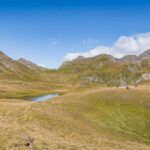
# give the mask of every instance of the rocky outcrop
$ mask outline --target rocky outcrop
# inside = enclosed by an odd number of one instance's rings
[[[136,63],[142,62],[141,61],[138,56],[134,55],[128,55],[126,56],[125,56],[120,59],[118,60],[122,62]]]
[[[139,57],[141,60],[150,59],[150,49],[144,52],[140,55],[139,56]]]
[[[94,76],[89,76],[85,77],[85,80],[91,82],[98,82],[99,81],[98,77]]]
[[[146,73],[142,74],[141,80],[142,79],[143,81],[147,80],[150,80],[150,73]]]

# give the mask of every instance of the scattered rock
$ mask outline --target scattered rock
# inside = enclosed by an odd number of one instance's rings
[[[99,78],[98,80],[98,77],[94,76],[87,76],[85,79],[90,82],[98,82]]]
[[[29,141],[28,143],[25,144],[26,147],[29,147],[30,145]]]
[[[146,80],[150,80],[150,73],[145,73],[143,74],[142,75],[142,80],[145,81]]]
[[[122,87],[126,87],[128,85],[127,82],[121,79],[120,82],[120,86]]]

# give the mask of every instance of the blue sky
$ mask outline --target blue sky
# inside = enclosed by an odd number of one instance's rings
[[[140,43],[140,47],[136,47],[138,43],[134,44],[144,37],[148,41],[150,37],[150,16],[149,18],[150,10],[150,0],[0,0],[0,49],[8,55],[15,59],[22,57],[26,58],[38,64],[44,65],[50,68],[54,68],[58,67],[66,56],[68,60],[69,54],[78,56],[80,54],[88,57],[92,53],[86,54],[97,47],[101,50],[95,50],[101,52],[106,52],[118,55],[127,53],[130,51],[126,51],[127,47],[132,47],[131,52],[136,53],[141,52],[139,49],[143,50],[148,47],[150,43],[146,42],[146,46]],[[120,44],[128,41],[123,48]],[[116,43],[118,44],[116,49]]]

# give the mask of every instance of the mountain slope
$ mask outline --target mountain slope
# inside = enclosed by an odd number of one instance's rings
[[[75,74],[77,75],[76,80],[78,82],[84,82],[82,83],[88,82],[92,82],[110,85],[116,86],[120,86],[129,84],[133,84],[134,85],[146,79],[147,78],[143,79],[142,77],[144,74],[148,74],[147,75],[150,80],[150,50],[148,50],[138,56],[133,55],[129,55],[122,57],[124,58],[118,59],[113,57],[113,56],[104,54],[89,58],[82,58],[80,57],[74,60],[69,62],[65,62],[60,68],[60,71],[63,72],[70,74]]]
[[[42,70],[30,62],[24,61],[25,65],[8,57],[4,54],[2,52],[0,56],[1,62],[0,67],[6,80],[0,80],[0,117],[1,121],[0,126],[1,130],[0,135],[0,149],[11,150],[28,150],[32,145],[32,149],[41,150],[97,150],[101,149],[106,150],[150,150],[150,126],[149,122],[150,118],[150,84],[147,82],[137,87],[127,90],[124,88],[113,88],[97,86],[89,86],[76,88],[76,83],[90,82],[101,84],[109,84],[114,85],[119,81],[123,84],[128,81],[133,82],[138,77],[137,73],[142,74],[142,79],[148,79],[149,75],[148,70],[149,66],[146,62],[134,63],[128,62],[128,58],[123,62],[109,55],[103,55],[91,58],[87,58],[81,57],[64,65],[60,70]],[[16,98],[29,96],[41,95],[44,93],[59,93],[59,89],[64,90],[69,89],[69,93],[55,98],[45,102],[37,102],[25,101],[20,98],[18,101]],[[9,75],[12,77],[10,82]],[[68,82],[71,86],[67,87]],[[63,82],[63,86],[59,84]],[[5,91],[9,89],[9,93]],[[71,85],[70,83],[75,83]]]
[[[42,70],[46,70],[46,68],[39,66],[36,64],[30,61],[23,58],[21,58],[17,61],[20,63],[24,65],[30,69],[37,70],[37,71],[40,70],[38,71]]]
[[[143,60],[146,59],[150,59],[150,49],[144,52],[140,55],[139,54],[139,58]]]
[[[1,79],[5,79],[9,78],[10,79],[31,80],[44,80],[44,79],[41,75],[40,73],[45,71],[44,70],[42,67],[38,67],[38,66],[28,61],[25,61],[25,59],[21,59],[18,61],[16,61],[7,56],[2,52],[0,52],[0,75]]]
[[[68,89],[68,86],[70,86],[70,82],[68,82],[68,77],[63,74],[57,72],[57,70],[51,70],[46,68],[40,67],[37,65],[27,60],[23,59],[18,60],[14,60],[9,57],[2,52],[0,52],[0,98],[7,98],[12,97],[10,98],[17,97],[22,97],[35,96],[54,92],[57,90],[58,93],[62,93]]]

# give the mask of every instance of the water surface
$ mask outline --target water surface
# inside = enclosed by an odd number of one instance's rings
[[[39,96],[31,98],[30,99],[35,102],[47,101],[48,100],[55,97],[59,96],[59,94],[49,94],[47,95]]]

